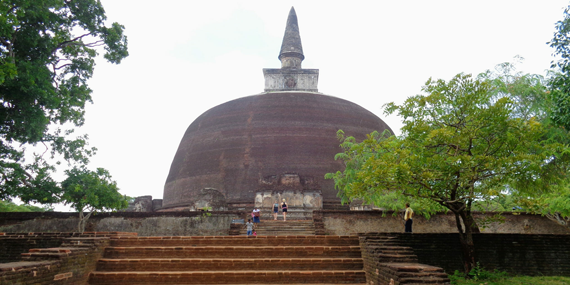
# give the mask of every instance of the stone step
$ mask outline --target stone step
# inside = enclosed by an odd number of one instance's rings
[[[254,230],[257,234],[259,236],[304,236],[308,235],[310,236],[314,235],[315,231],[313,230],[297,230],[293,231],[271,230]],[[248,231],[244,230],[238,232],[238,235],[246,235]]]
[[[307,220],[312,221],[313,217],[313,213],[312,210],[309,211],[301,209],[297,210],[293,209],[289,209],[291,210],[288,210],[286,219],[287,221],[294,220]],[[273,220],[274,218],[272,210],[263,210],[262,208],[260,217],[262,221],[265,220]],[[278,220],[282,221],[284,220],[282,212],[278,212]]]
[[[268,225],[261,223],[263,224],[257,224],[255,227],[258,229],[276,229],[274,230],[283,229],[289,229],[293,230],[298,229],[314,229],[314,226],[299,226],[281,225]],[[244,226],[243,228],[245,229],[246,227]]]
[[[385,254],[381,253],[376,255],[378,256],[380,262],[386,262],[407,263],[418,263],[417,256],[413,254],[405,254],[407,255],[401,254]]]
[[[185,271],[180,272],[176,271],[165,272],[157,271],[133,272],[104,272],[96,271],[91,273],[89,280],[89,284],[93,285],[114,284],[128,285],[167,284],[237,284],[241,283],[245,284],[260,283],[274,284],[309,283],[326,283],[337,284],[341,283],[362,284],[366,282],[365,274],[363,270],[327,270],[325,271],[191,271],[193,272]]]
[[[449,284],[449,280],[442,268],[411,262],[398,263],[396,262],[389,262],[385,263],[379,263],[379,272],[385,276],[392,276],[399,280],[399,284],[405,284],[409,285],[416,284]]]
[[[342,205],[340,201],[324,201],[323,204],[323,210],[343,210],[347,211],[350,210],[350,206],[351,205],[347,204]]]
[[[315,245],[328,246],[339,245],[352,246],[359,246],[359,241],[357,236],[311,236],[297,235],[284,237],[268,236],[249,237],[245,236],[179,236],[145,237],[123,237],[111,239],[110,246],[117,247],[129,247],[133,246],[137,247],[152,246],[238,246],[310,246]]]
[[[277,227],[267,227],[261,226],[253,229],[258,232],[265,231],[271,231],[275,232],[282,231],[280,232],[291,233],[288,235],[293,235],[297,232],[314,232],[314,228],[310,227],[299,227],[295,228],[289,227],[281,227],[283,228]],[[244,228],[239,231],[241,232],[245,232],[248,230]]]
[[[411,278],[400,278],[399,280],[399,284],[404,285],[408,285],[423,284],[421,285],[428,284],[449,284],[450,280],[449,278],[415,278],[409,277]]]
[[[287,219],[286,221],[280,220],[279,219],[276,221],[271,218],[272,219],[261,219],[261,222],[264,223],[273,224],[277,224],[281,225],[284,224],[301,225],[312,224],[313,222],[313,220],[303,220]]]
[[[250,246],[189,246],[167,247],[148,247],[106,247],[104,254],[104,258],[172,258],[230,258],[237,257],[264,258],[269,256],[277,258],[286,258],[333,257],[352,257],[357,258],[361,257],[360,246],[258,246],[254,247]]]
[[[290,220],[286,221],[280,220],[274,221],[276,220],[270,219],[266,220],[262,219],[260,223],[255,223],[255,230],[258,235],[285,236],[283,235],[315,235],[315,229],[314,224],[312,220]],[[233,224],[230,228],[230,235],[246,235],[247,232],[245,224]]]
[[[173,285],[180,284],[289,284],[365,284],[366,280],[358,236],[334,236],[295,235],[291,236],[259,236],[255,237],[239,236],[189,237],[111,237],[110,246],[104,250],[104,258],[98,261],[96,270],[90,274],[89,284],[95,285],[108,284],[133,285],[168,284]],[[271,232],[259,227],[258,232]],[[284,232],[282,227],[280,233]]]
[[[97,265],[97,271],[194,271],[217,270],[221,269],[233,271],[249,271],[253,270],[258,271],[264,270],[269,271],[296,271],[349,270],[360,270],[364,267],[362,258],[293,258],[281,259],[277,258],[243,259],[232,259],[228,258],[206,259],[193,258],[181,259],[159,259],[153,258],[151,259],[100,259]]]
[[[387,246],[384,246],[380,247],[369,247],[373,249],[374,249],[376,253],[379,253],[391,255],[414,255],[413,249],[409,247],[401,247]]]
[[[259,224],[253,229],[259,229],[282,230],[314,230],[314,227],[312,226],[294,226],[280,225],[282,226],[274,225],[269,225]],[[242,229],[246,229],[245,225]]]
[[[258,231],[260,230],[279,231],[279,230],[284,231],[314,231],[314,227],[280,227],[274,226],[276,227],[264,226],[259,226],[253,229]],[[243,229],[246,230],[246,228]]]
[[[397,272],[399,273],[395,274],[401,278],[419,278],[430,279],[437,278],[435,279],[447,278],[448,276],[446,273],[442,272],[419,273],[415,272]]]

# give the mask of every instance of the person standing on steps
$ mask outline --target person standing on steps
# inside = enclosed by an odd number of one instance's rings
[[[253,213],[252,211],[253,219],[253,223],[260,223],[260,210],[258,208],[254,208]]]
[[[405,224],[405,232],[408,233],[412,233],[412,229],[413,221],[412,216],[413,218],[413,213],[414,213],[409,203],[406,203],[406,208],[404,216]]]
[[[279,204],[277,200],[273,205],[273,210],[274,220],[277,220],[278,212],[279,208]]]
[[[283,203],[282,203],[281,207],[283,214],[284,221],[286,221],[287,210],[288,208],[288,204],[287,204],[285,199],[282,199]]]
[[[248,219],[248,222],[246,223],[247,231],[247,236],[251,236],[253,232],[253,228],[254,224],[251,221],[251,219]]]

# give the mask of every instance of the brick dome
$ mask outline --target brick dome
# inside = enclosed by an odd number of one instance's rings
[[[375,130],[380,132],[386,129],[391,130],[380,118],[360,106],[349,101],[315,92],[295,91],[278,91],[240,98],[217,106],[207,111],[197,118],[186,130],[173,161],[165,185],[163,199],[163,209],[192,205],[199,199],[204,188],[215,189],[224,196],[228,204],[252,204],[258,191],[321,191],[323,200],[338,200],[333,180],[324,180],[325,173],[343,170],[342,161],[334,161],[334,156],[341,151],[335,132],[341,129],[358,139],[364,139],[365,135]],[[298,181],[292,183],[285,183],[288,178]]]

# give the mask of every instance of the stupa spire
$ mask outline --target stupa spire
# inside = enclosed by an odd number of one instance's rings
[[[301,68],[301,63],[304,58],[297,17],[294,7],[292,7],[289,13],[280,53],[278,57],[282,64],[282,68]]]
[[[278,58],[281,62],[281,69],[276,69],[264,68],[263,72],[265,79],[265,92],[286,91],[303,91],[318,92],[317,86],[319,73],[319,69],[302,69],[301,63],[304,59],[296,13],[294,8],[292,7],[289,13],[280,53]]]

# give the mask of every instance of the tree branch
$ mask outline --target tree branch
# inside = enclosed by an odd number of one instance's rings
[[[52,48],[51,54],[53,54],[58,50],[69,45],[85,45],[77,43],[77,41],[83,38],[92,34],[93,33],[88,33],[74,38],[70,40],[64,41],[60,43],[53,49]]]

